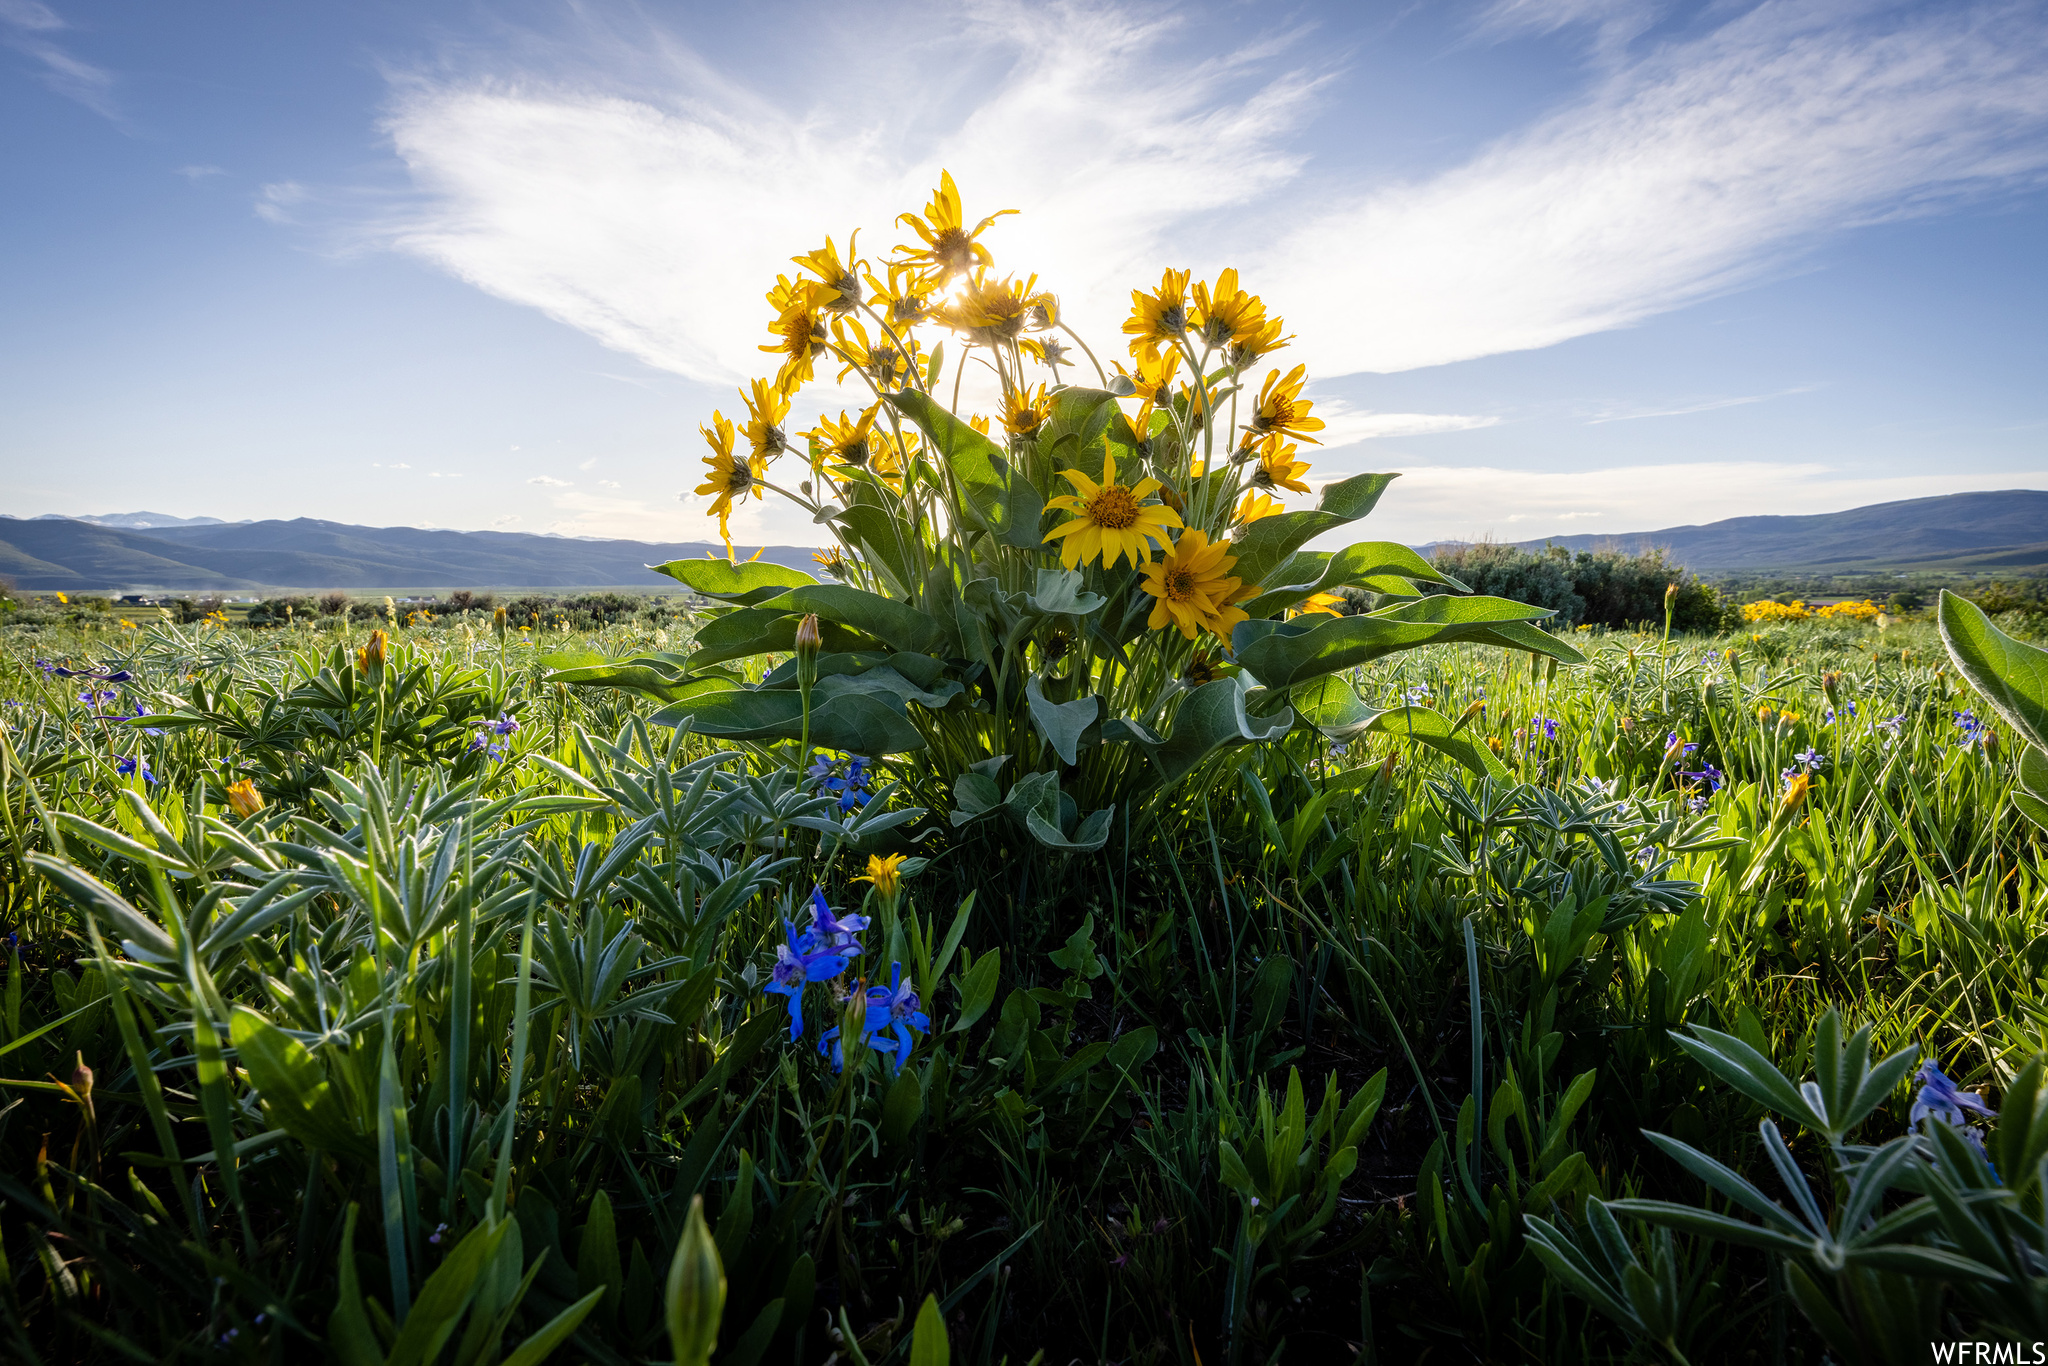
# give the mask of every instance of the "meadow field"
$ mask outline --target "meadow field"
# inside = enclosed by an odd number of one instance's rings
[[[0,1334],[13,1361],[457,1362],[1120,1362],[1925,1360],[1929,1341],[2044,1336],[2041,1221],[2048,914],[2039,832],[2012,809],[2018,744],[1988,719],[1925,621],[1781,620],[1718,637],[1578,631],[1583,667],[1477,645],[1429,645],[1343,675],[1370,706],[1429,705],[1500,762],[1492,776],[1396,733],[1333,743],[1312,727],[1210,755],[1159,802],[1121,809],[1097,851],[1061,853],[1009,815],[967,822],[928,764],[702,737],[649,696],[550,677],[689,641],[693,620],[522,634],[478,614],[392,628],[377,660],[368,622],[258,630],[199,624],[1,632]]]

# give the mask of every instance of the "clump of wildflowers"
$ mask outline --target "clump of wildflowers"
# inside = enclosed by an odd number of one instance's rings
[[[865,805],[871,796],[872,774],[870,761],[864,757],[843,754],[831,760],[821,753],[806,771],[806,777],[819,795],[831,795],[837,799],[837,809],[845,814]]]
[[[139,774],[145,783],[154,784],[157,780],[156,776],[149,766],[145,756],[139,755],[122,758],[117,763],[116,768],[119,775],[125,777]]]
[[[866,988],[861,1029],[866,1045],[888,1056],[892,1075],[908,1063],[914,1047],[914,1035],[929,1031],[930,1018],[919,1009],[920,1001],[914,989],[901,981],[902,964],[892,962],[891,981],[887,987],[877,985]],[[836,1026],[820,1035],[818,1050],[831,1058],[835,1072],[843,1068],[842,1029]],[[882,1048],[879,1036],[894,1036],[894,1048]]]
[[[814,888],[810,903],[811,924],[799,934],[791,920],[784,919],[786,942],[777,946],[777,957],[764,990],[788,997],[791,1018],[790,1041],[797,1041],[803,1035],[802,994],[806,984],[836,979],[852,959],[864,952],[857,936],[870,922],[862,915],[836,916],[825,900],[821,889]]]
[[[509,736],[516,733],[520,727],[517,721],[502,713],[497,720],[477,724],[476,732],[466,752],[471,753],[483,752],[491,760],[501,759],[509,748]]]
[[[1909,1127],[1918,1129],[1923,1119],[1937,1119],[1959,1130],[1963,1138],[1989,1163],[1980,1129],[1970,1123],[1970,1117],[1995,1118],[1997,1113],[1977,1093],[1962,1090],[1932,1061],[1924,1062],[1915,1077],[1922,1084],[1909,1113]]]

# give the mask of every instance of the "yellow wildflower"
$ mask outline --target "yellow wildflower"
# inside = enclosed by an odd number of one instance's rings
[[[1191,326],[1208,345],[1215,347],[1246,344],[1254,340],[1269,326],[1263,300],[1240,289],[1235,268],[1228,268],[1221,273],[1212,289],[1206,282],[1196,281],[1192,287],[1193,303]]]
[[[1048,508],[1071,512],[1075,517],[1045,535],[1045,541],[1062,540],[1061,561],[1068,569],[1087,562],[1099,554],[1104,569],[1127,555],[1134,566],[1146,565],[1150,555],[1149,540],[1167,548],[1167,529],[1183,525],[1179,516],[1166,506],[1142,502],[1161,487],[1159,480],[1148,478],[1131,488],[1117,483],[1113,452],[1105,446],[1103,472],[1100,484],[1076,468],[1059,471],[1073,486],[1076,492],[1049,499]]]
[[[920,268],[920,282],[928,288],[937,287],[977,266],[986,267],[993,264],[992,254],[976,238],[1001,216],[1018,212],[1008,208],[981,220],[971,231],[966,229],[959,194],[950,173],[942,170],[941,182],[921,217],[906,212],[896,221],[909,225],[925,243],[922,248],[901,245],[897,249],[904,261]]]
[[[1326,614],[1334,617],[1344,615],[1344,598],[1338,594],[1319,592],[1306,599],[1297,607],[1289,611],[1288,616],[1295,617],[1307,615]]]
[[[700,495],[717,495],[706,513],[719,519],[721,536],[730,548],[728,520],[734,501],[743,498],[750,490],[758,501],[762,496],[760,483],[765,474],[765,466],[759,456],[750,456],[744,460],[737,457],[734,450],[735,434],[734,425],[715,410],[713,414],[713,426],[700,428],[713,453],[702,458],[707,470],[704,483],[694,491]]]
[[[57,591],[54,595],[60,604],[68,604],[68,597],[63,591]]]
[[[803,434],[809,441],[814,459],[830,460],[839,474],[868,468],[872,451],[873,425],[880,406],[876,404],[864,411],[857,420],[849,418],[844,409],[836,421],[821,415],[817,427]]]
[[[1307,462],[1295,460],[1296,446],[1282,441],[1277,433],[1266,438],[1260,445],[1258,463],[1251,473],[1249,482],[1254,489],[1269,491],[1284,489],[1305,493],[1312,491],[1303,479],[1311,468]]]
[[[872,298],[871,305],[891,329],[902,337],[911,328],[925,320],[932,310],[928,290],[912,265],[898,260],[887,263],[888,280],[886,284],[868,272],[865,278]]]
[[[1168,392],[1182,359],[1178,348],[1164,351],[1141,352],[1134,357],[1135,371],[1125,371],[1120,364],[1115,364],[1118,373],[1131,383],[1135,394],[1141,401],[1139,412],[1131,421],[1132,430],[1140,440],[1147,439],[1150,416],[1162,395]]]
[[[1148,619],[1148,629],[1178,628],[1187,639],[1194,639],[1198,629],[1207,629],[1225,640],[1234,624],[1248,619],[1247,614],[1233,605],[1243,587],[1241,580],[1226,573],[1235,563],[1227,541],[1211,543],[1203,530],[1189,529],[1156,561],[1144,564],[1143,589],[1157,599]]]
[[[1035,435],[1039,429],[1052,416],[1053,400],[1047,393],[1044,385],[1040,383],[1035,390],[1017,390],[1006,393],[1001,420],[1007,431],[1014,437],[1027,437]]]
[[[225,792],[230,807],[236,816],[246,818],[254,815],[264,807],[265,801],[255,787],[252,780],[243,779],[227,786]]]
[[[984,436],[989,435],[991,428],[991,419],[985,415],[976,414],[969,417],[969,424],[972,429]]]
[[[358,670],[362,672],[369,672],[375,669],[381,669],[387,659],[387,645],[388,637],[383,629],[372,630],[366,644],[358,649],[356,659]]]
[[[789,398],[783,390],[761,379],[751,381],[751,393],[740,391],[750,415],[744,430],[753,456],[764,464],[788,450],[787,437],[781,426],[789,410]]]
[[[893,390],[908,388],[921,374],[924,362],[914,337],[900,345],[885,333],[881,341],[871,343],[865,328],[858,318],[834,319],[832,326],[836,350],[845,364],[837,377],[842,381],[857,369],[867,375],[879,389]]]
[[[808,280],[791,281],[779,275],[777,286],[769,291],[767,298],[778,314],[768,329],[779,338],[775,344],[759,347],[765,352],[782,355],[784,359],[775,386],[785,394],[789,394],[814,377],[813,358],[827,347],[822,295],[828,291]]]
[[[793,263],[810,270],[819,277],[821,287],[818,293],[818,304],[832,313],[848,313],[861,303],[861,280],[855,269],[855,244],[857,231],[849,238],[848,263],[842,263],[831,238],[827,237],[824,247],[791,259]]]
[[[1013,276],[993,281],[985,270],[977,270],[956,297],[941,304],[936,312],[936,321],[968,337],[974,343],[992,346],[1016,340],[1026,330],[1045,330],[1056,316],[1057,304],[1049,293],[1036,290],[1036,274],[1020,282]]]
[[[1134,356],[1156,353],[1162,343],[1171,343],[1181,336],[1188,328],[1187,291],[1190,272],[1167,269],[1163,274],[1160,286],[1152,294],[1135,289],[1132,294],[1132,314],[1121,329],[1133,338],[1129,348]]]
[[[1235,512],[1233,520],[1237,525],[1248,525],[1269,516],[1277,515],[1285,510],[1284,505],[1268,495],[1254,491],[1247,491]]]
[[[1026,337],[1017,341],[1020,351],[1034,360],[1056,370],[1058,366],[1071,363],[1069,348],[1054,338],[1037,339]]]
[[[1807,796],[1811,785],[1811,774],[1806,771],[1800,771],[1789,780],[1781,802],[1781,812],[1789,813],[1798,807]]]
[[[1322,430],[1325,425],[1321,419],[1311,416],[1312,402],[1299,398],[1305,375],[1305,366],[1297,366],[1283,379],[1277,369],[1271,370],[1262,388],[1257,408],[1248,425],[1245,444],[1270,434],[1296,437],[1314,444],[1321,444],[1310,433]]]
[[[892,900],[898,893],[901,883],[901,866],[906,860],[907,856],[901,854],[869,855],[866,874],[852,879],[871,883],[879,895],[886,900]]]

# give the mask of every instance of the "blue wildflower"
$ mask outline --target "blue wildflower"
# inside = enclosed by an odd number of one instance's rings
[[[1857,713],[1856,704],[1852,701],[1845,701],[1838,708],[1829,708],[1825,715],[1825,724],[1835,724],[1838,718],[1853,718]]]
[[[1720,790],[1725,783],[1725,773],[1710,763],[1703,763],[1700,770],[1679,772],[1676,776],[1692,782],[1705,784],[1709,794]]]
[[[868,926],[868,918],[857,914],[837,919],[825,901],[820,890],[814,890],[811,906],[812,922],[800,935],[792,921],[784,919],[786,943],[777,946],[777,957],[764,991],[787,996],[791,1018],[790,1041],[801,1038],[803,1027],[801,996],[808,982],[831,980],[844,971],[849,961],[863,952],[856,935]]]
[[[821,755],[806,771],[806,777],[819,795],[831,795],[837,797],[837,810],[846,813],[865,805],[869,798],[872,785],[870,760],[860,756],[846,756],[840,760],[829,760]]]
[[[148,765],[145,756],[138,755],[133,757],[123,758],[117,762],[117,771],[120,776],[126,777],[139,773],[145,783],[153,784],[158,780]]]
[[[111,719],[131,720],[141,718],[150,714],[140,701],[135,701],[132,712],[116,713]],[[139,727],[143,734],[151,736],[161,736],[165,733],[161,728],[145,727]]]
[[[35,664],[43,669],[47,676],[65,678],[86,678],[112,683],[122,683],[132,680],[132,671],[103,669],[72,669],[60,666],[44,660],[34,660]]]
[[[1986,1118],[1995,1117],[1996,1113],[1975,1093],[1960,1090],[1941,1070],[1935,1062],[1930,1060],[1922,1064],[1916,1076],[1921,1088],[1909,1113],[1909,1124],[1917,1126],[1923,1117],[1932,1116],[1959,1128],[1967,1125],[1966,1113]]]
[[[919,1008],[920,1003],[915,990],[901,981],[901,963],[892,963],[891,983],[887,986],[866,987],[861,1028],[866,1044],[889,1057],[892,1075],[908,1063],[914,1046],[914,1035],[929,1031],[930,1019]],[[834,1027],[820,1036],[818,1050],[830,1058],[835,1071],[843,1070],[843,1051],[840,1027]],[[894,1048],[882,1049],[878,1036],[894,1035]]]
[[[1808,749],[1795,755],[1795,759],[1809,771],[1816,769],[1825,763],[1825,757],[1816,750],[1810,747]]]

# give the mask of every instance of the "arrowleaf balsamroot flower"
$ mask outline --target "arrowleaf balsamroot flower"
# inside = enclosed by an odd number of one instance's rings
[[[1035,274],[1020,283],[1013,276],[993,281],[985,270],[977,270],[956,297],[938,307],[937,321],[980,345],[992,346],[1017,340],[1026,330],[1045,330],[1057,316],[1057,303],[1049,293],[1037,290]]]
[[[836,421],[821,414],[816,428],[802,434],[810,443],[814,459],[830,461],[829,472],[839,474],[868,468],[872,449],[871,436],[878,408],[872,406],[855,419],[850,419],[844,409]]]
[[[758,455],[742,459],[735,455],[735,426],[719,412],[713,411],[713,426],[700,428],[713,453],[702,459],[706,467],[705,482],[694,491],[699,495],[716,494],[715,500],[707,511],[719,519],[720,533],[730,550],[728,523],[733,503],[751,491],[757,500],[762,497],[761,482],[765,475],[765,465]]]
[[[777,316],[768,328],[778,339],[776,343],[759,347],[764,352],[783,355],[784,359],[776,381],[777,388],[788,394],[814,377],[814,358],[828,346],[822,295],[830,292],[807,280],[790,281],[785,277],[778,277],[778,285],[766,295]]]
[[[1005,396],[1003,411],[1000,418],[1006,430],[1014,437],[1033,436],[1052,415],[1053,399],[1047,394],[1044,384],[1039,384],[1035,391],[1023,389],[1013,391]]]
[[[1100,556],[1105,569],[1127,555],[1134,566],[1143,566],[1150,560],[1150,542],[1157,542],[1163,551],[1167,546],[1167,529],[1183,526],[1180,516],[1162,504],[1147,504],[1143,501],[1161,488],[1160,480],[1147,478],[1129,487],[1117,483],[1113,452],[1105,446],[1102,480],[1099,484],[1077,468],[1059,471],[1072,485],[1076,492],[1049,499],[1046,507],[1073,513],[1073,519],[1045,534],[1044,541],[1062,540],[1061,562],[1070,569]]]
[[[1276,434],[1266,438],[1259,447],[1258,462],[1251,472],[1249,481],[1253,489],[1270,492],[1282,489],[1305,493],[1312,491],[1304,479],[1311,467],[1307,462],[1294,459],[1297,447]]]
[[[245,778],[227,786],[225,793],[229,806],[236,816],[245,819],[262,810],[265,804],[264,799],[256,789],[252,780]]]
[[[1159,560],[1144,564],[1142,588],[1156,599],[1148,620],[1148,629],[1160,629],[1171,624],[1190,640],[1203,628],[1226,640],[1235,624],[1248,619],[1246,612],[1233,605],[1243,588],[1241,580],[1226,573],[1235,562],[1227,541],[1211,543],[1204,531],[1187,529]]]
[[[791,258],[793,263],[811,271],[819,277],[819,286],[815,295],[818,306],[833,313],[849,313],[861,304],[861,279],[850,264],[842,264],[832,240],[828,235],[824,247],[801,256]],[[858,230],[849,237],[848,261],[857,260],[856,245]]]
[[[897,248],[904,262],[918,268],[921,288],[936,289],[958,274],[993,264],[993,258],[987,247],[975,239],[1001,216],[1019,211],[1007,208],[980,220],[972,230],[966,229],[958,190],[949,172],[942,171],[941,182],[921,216],[905,212],[896,220],[913,228],[925,245],[921,248],[902,246]]]
[[[1305,381],[1305,366],[1298,365],[1283,378],[1277,369],[1270,371],[1261,391],[1257,407],[1244,438],[1245,446],[1271,435],[1285,435],[1315,444],[1321,444],[1311,433],[1323,430],[1325,423],[1311,414],[1313,403],[1299,397]]]
[[[751,392],[740,391],[750,416],[743,430],[755,461],[764,464],[788,450],[787,437],[781,425],[788,413],[790,405],[787,393],[763,379],[756,379],[751,382]]]
[[[1166,269],[1163,273],[1160,285],[1152,292],[1137,290],[1132,291],[1132,313],[1123,326],[1123,331],[1132,338],[1130,348],[1132,354],[1139,357],[1155,354],[1163,344],[1171,344],[1183,336],[1189,325],[1187,294],[1190,271]]]
[[[388,637],[384,629],[377,629],[372,631],[366,644],[358,649],[356,659],[358,670],[362,672],[369,672],[374,669],[381,669],[387,658]]]

